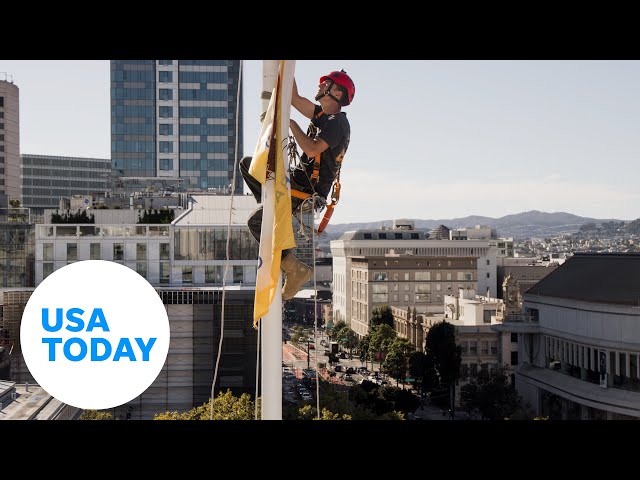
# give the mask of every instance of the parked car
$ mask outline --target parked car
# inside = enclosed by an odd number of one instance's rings
[[[353,367],[349,367],[346,369],[346,373],[349,374],[354,374],[355,372],[355,371]]]

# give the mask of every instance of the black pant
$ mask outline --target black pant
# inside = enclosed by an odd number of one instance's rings
[[[251,233],[259,244],[260,240],[263,209],[262,203],[262,195],[261,191],[262,185],[253,177],[249,173],[249,168],[252,158],[251,156],[246,156],[240,162],[240,170],[244,180],[253,194],[259,206],[249,217],[247,224]],[[302,202],[302,200],[292,196],[291,201],[291,206],[292,212],[293,214]],[[284,258],[291,253],[293,249],[282,250],[282,258]]]

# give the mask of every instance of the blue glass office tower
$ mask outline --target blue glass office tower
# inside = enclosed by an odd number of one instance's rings
[[[236,139],[238,135],[238,158],[242,158],[242,95],[240,95],[240,114],[236,133],[236,106],[238,91],[239,60],[111,60],[111,109],[112,169],[114,175],[134,178],[183,179],[188,189],[221,189],[230,186],[232,180]],[[235,193],[242,194],[243,184],[241,176],[237,175]]]

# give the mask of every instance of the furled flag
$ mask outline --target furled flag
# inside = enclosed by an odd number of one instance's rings
[[[275,294],[280,272],[281,251],[295,247],[293,231],[288,171],[285,162],[284,150],[287,146],[289,126],[289,118],[295,61],[280,61],[277,84],[272,94],[255,151],[248,172],[262,184],[262,198],[263,212],[254,307],[254,326],[268,311]]]

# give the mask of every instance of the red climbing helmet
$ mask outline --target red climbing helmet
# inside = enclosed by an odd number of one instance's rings
[[[344,70],[339,71],[334,71],[320,78],[320,83],[322,83],[328,79],[332,80],[336,84],[342,86],[346,90],[347,94],[346,98],[343,97],[341,101],[342,106],[346,106],[351,103],[355,94],[355,87],[354,83]]]

